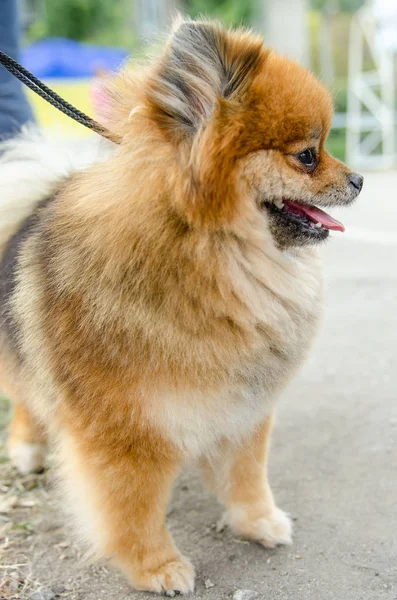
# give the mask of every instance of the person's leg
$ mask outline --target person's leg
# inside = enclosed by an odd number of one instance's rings
[[[22,84],[0,64],[0,140],[10,137],[16,134],[25,123],[30,122],[34,122],[34,118],[32,110],[22,88]],[[19,56],[19,36],[18,3],[16,0],[0,0],[0,49],[14,59],[18,60]]]

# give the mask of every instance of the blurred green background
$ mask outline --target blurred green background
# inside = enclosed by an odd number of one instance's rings
[[[28,44],[49,37],[63,37],[100,45],[123,47],[131,51],[133,56],[139,56],[143,45],[136,27],[137,13],[139,2],[132,0],[24,0],[24,43]],[[333,79],[327,82],[335,98],[335,111],[342,114],[346,112],[347,96],[347,59],[349,30],[352,14],[363,5],[364,0],[308,0],[308,11],[307,15],[310,58],[310,67],[318,76],[322,76],[323,66],[321,62],[324,26],[328,33],[328,58]],[[219,18],[227,24],[243,24],[263,31],[263,6],[267,0],[171,0],[172,7],[192,17],[203,15]],[[90,94],[90,82],[84,81],[55,82],[54,87],[70,101],[91,114],[93,109]],[[328,143],[331,153],[344,160],[345,148],[345,129],[332,129]],[[46,126],[56,121],[55,116],[48,107],[39,99],[31,97],[40,121]],[[77,130],[70,123],[70,128],[75,134]]]

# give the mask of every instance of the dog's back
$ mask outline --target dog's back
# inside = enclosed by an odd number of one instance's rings
[[[21,364],[18,354],[17,336],[10,312],[10,301],[18,274],[18,262],[23,244],[33,233],[40,221],[41,210],[55,197],[57,188],[74,172],[78,171],[106,156],[111,149],[110,144],[99,144],[96,138],[85,141],[70,141],[55,137],[47,138],[36,129],[26,128],[19,136],[0,144],[0,337],[0,386],[3,392],[13,398],[15,405],[15,413],[9,436],[9,452],[21,472],[29,472],[41,465],[43,449],[40,444],[21,444],[16,442],[20,437],[22,432],[37,430],[37,424],[33,423],[29,411],[20,400],[24,395],[20,373]]]
[[[97,138],[86,141],[70,141],[57,137],[47,138],[36,129],[28,128],[16,138],[0,143],[0,252],[3,253],[5,247],[10,239],[19,229],[25,220],[32,214],[39,203],[52,195],[62,180],[66,179],[70,173],[82,169],[99,160],[109,152],[110,145],[105,144],[99,145]]]

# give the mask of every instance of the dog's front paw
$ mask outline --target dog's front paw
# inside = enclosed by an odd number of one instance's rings
[[[190,593],[194,591],[194,586],[195,574],[194,569],[190,562],[182,556],[180,559],[167,562],[157,569],[153,571],[141,572],[138,577],[134,578],[133,583],[134,587],[139,590],[149,591],[159,593],[165,593],[169,595],[174,595],[175,593],[186,594]]]
[[[263,513],[263,515],[258,515],[256,510],[252,515],[250,509],[240,505],[236,505],[226,511],[222,522],[230,526],[232,530],[240,536],[244,538],[256,541],[268,548],[273,548],[279,545],[290,545],[292,542],[292,523],[290,518],[285,512],[275,506],[270,510]]]
[[[292,544],[292,522],[289,516],[282,510],[276,507],[272,516],[270,519],[259,519],[260,523],[261,535],[258,541],[264,546],[268,548],[273,548],[278,545],[288,545]]]

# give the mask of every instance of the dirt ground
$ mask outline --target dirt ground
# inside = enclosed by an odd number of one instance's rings
[[[348,224],[346,235],[331,241],[323,251],[327,278],[327,304],[323,328],[312,357],[300,375],[288,388],[281,399],[270,461],[270,474],[278,504],[293,516],[295,531],[293,547],[270,550],[237,539],[228,531],[219,534],[214,527],[222,512],[218,504],[204,489],[196,473],[186,473],[177,484],[169,515],[169,525],[183,553],[190,557],[197,570],[196,600],[312,600],[397,600],[397,374],[396,351],[397,329],[396,306],[397,284],[396,250],[397,246],[397,177],[395,173],[368,176],[363,197],[351,212],[338,215]],[[47,475],[19,477],[7,462],[4,449],[0,450],[0,599],[47,600],[145,600],[153,596],[132,591],[122,577],[103,564],[90,565],[84,562],[80,549],[71,538],[51,486],[51,468]],[[7,403],[0,403],[0,428],[8,419]]]

